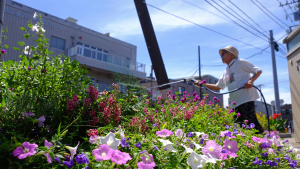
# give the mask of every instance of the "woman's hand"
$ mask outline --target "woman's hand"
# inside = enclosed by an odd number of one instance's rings
[[[245,82],[244,89],[252,88],[251,87],[253,86],[253,82],[254,81],[250,80],[246,83]]]
[[[203,81],[199,80],[196,82],[194,82],[194,85],[200,86],[200,83]]]

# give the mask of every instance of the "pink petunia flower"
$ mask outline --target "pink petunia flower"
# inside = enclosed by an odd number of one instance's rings
[[[21,147],[17,147],[16,150],[13,151],[14,156],[17,156],[18,159],[25,159],[25,158],[33,155],[37,152],[36,151],[35,149],[39,146],[38,145],[33,143],[34,144],[30,144],[29,142],[24,142],[23,144],[22,142],[22,147],[23,145],[24,149]]]
[[[209,135],[207,134],[203,134],[202,137],[202,139],[208,139],[209,137]]]
[[[111,161],[117,163],[115,164],[123,165],[121,164],[126,164],[128,160],[131,160],[132,159],[128,153],[124,153],[118,150],[116,150],[114,154],[112,156]]]
[[[227,138],[224,142],[223,148],[233,153],[237,152],[239,149],[237,146],[237,142],[234,140],[227,140]]]
[[[104,144],[102,145],[100,145],[99,148],[95,149],[92,151],[92,155],[95,156],[95,160],[99,162],[103,161],[104,160],[110,160],[115,152],[116,151],[110,148],[109,147],[108,145]]]
[[[46,140],[45,139],[44,146],[48,149],[50,149],[53,145],[53,143],[49,142]]]
[[[52,163],[53,160],[49,154],[50,153],[46,153],[43,155],[45,155],[48,163]]]
[[[162,137],[167,137],[173,135],[173,132],[169,130],[165,129],[164,129],[160,131],[156,131],[157,136]]]
[[[222,150],[222,146],[216,143],[215,142],[214,140],[210,140],[208,141],[207,141],[205,146],[202,149],[202,153],[208,155],[208,154],[213,155],[217,158],[221,157],[220,156],[220,154]]]
[[[38,127],[42,127],[44,124],[45,119],[44,115],[42,116],[38,119],[34,120],[38,123]]]
[[[175,136],[180,137],[182,137],[183,133],[182,129],[178,129],[175,133]]]
[[[265,143],[266,141],[266,139],[259,138],[254,136],[252,136],[252,140],[255,142],[260,143]]]
[[[153,160],[153,155],[146,153],[145,152],[142,158],[142,161],[138,163],[137,162],[138,169],[153,169],[156,165]]]

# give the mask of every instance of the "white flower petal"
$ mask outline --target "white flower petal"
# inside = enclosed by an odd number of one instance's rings
[[[117,150],[119,145],[120,145],[120,141],[121,141],[120,139],[116,139],[115,136],[115,134],[111,132],[107,134],[106,137],[100,137],[100,140],[101,144],[105,144],[109,145],[109,147],[115,150]]]
[[[170,144],[174,144],[168,140],[160,139],[157,140],[161,142],[162,142],[162,143],[164,147]]]

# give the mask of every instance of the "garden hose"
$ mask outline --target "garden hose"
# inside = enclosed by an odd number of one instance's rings
[[[267,107],[267,106],[264,96],[259,88],[253,85],[252,87],[256,88],[260,93],[261,97],[263,98],[266,110],[268,123],[268,128],[269,134],[270,136],[270,128],[269,113]],[[241,87],[228,92],[223,93],[219,93],[212,90],[208,88],[205,85],[201,84],[199,85],[202,86],[206,88],[206,89],[212,93],[220,95],[227,94],[243,89],[245,88],[243,87]],[[184,82],[190,81],[195,82],[197,82],[197,80],[193,79],[185,79]],[[198,85],[197,87],[199,87]]]

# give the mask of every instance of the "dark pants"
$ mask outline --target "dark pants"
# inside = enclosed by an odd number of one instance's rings
[[[248,120],[248,125],[251,125],[249,124],[254,123],[255,125],[255,129],[259,131],[257,132],[261,134],[265,131],[264,130],[260,124],[256,116],[255,107],[254,101],[249,101],[251,102],[247,102],[243,104],[242,104],[235,108],[235,112],[238,113],[238,111],[241,115],[238,119],[235,114],[235,119],[237,118],[237,121],[236,119],[235,123],[239,123],[241,125],[243,124],[245,120]]]

